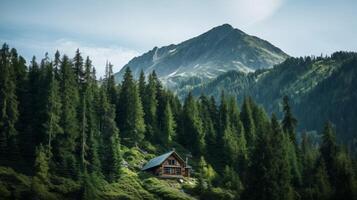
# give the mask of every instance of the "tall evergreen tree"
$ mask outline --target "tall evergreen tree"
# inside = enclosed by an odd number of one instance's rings
[[[287,151],[285,143],[287,139],[282,130],[279,123],[273,114],[271,121],[271,127],[267,134],[260,135],[258,138],[257,145],[251,158],[252,162],[249,172],[248,187],[245,193],[245,198],[250,199],[293,199],[294,196],[292,188],[290,184],[291,178]]]
[[[292,114],[289,102],[289,100],[288,96],[284,96],[283,101],[283,105],[284,117],[282,121],[282,125],[283,129],[289,136],[294,145],[297,146],[296,137],[296,130],[297,122],[296,118]]]
[[[313,177],[314,182],[313,183],[312,195],[311,199],[331,200],[333,193],[333,189],[329,181],[328,175],[327,173],[325,164],[323,160],[319,160],[316,171]]]
[[[102,170],[104,174],[108,181],[112,182],[118,179],[120,175],[121,156],[120,151],[119,129],[117,127],[115,121],[115,112],[114,105],[110,104],[110,102],[107,96],[105,88],[101,88],[100,99],[100,106],[99,113],[100,119],[99,119],[101,139],[101,156]]]
[[[240,115],[236,99],[232,97],[230,97],[228,102],[229,106],[229,114],[230,122],[232,126],[232,130],[234,135],[235,138],[236,136],[237,148],[235,153],[237,156],[236,160],[237,159],[236,163],[233,163],[238,167],[240,172],[243,173],[247,166],[248,156],[248,152],[244,130],[243,124],[242,123],[240,119]]]
[[[182,122],[183,129],[180,135],[179,140],[182,145],[191,150],[193,154],[198,155],[202,155],[202,152],[203,154],[205,148],[205,144],[204,140],[205,136],[202,129],[202,122],[199,116],[198,110],[197,103],[191,93],[190,92],[185,100],[185,101],[183,109]]]
[[[62,108],[61,101],[59,91],[59,84],[55,76],[53,68],[52,63],[48,63],[46,66],[47,75],[46,73],[47,81],[47,89],[46,93],[45,116],[45,120],[43,124],[43,127],[46,139],[46,143],[43,141],[47,146],[47,150],[49,157],[52,150],[52,142],[54,138],[58,135],[63,133],[63,129],[60,125],[61,110],[62,112],[61,106]]]
[[[83,67],[83,59],[79,50],[80,49],[77,49],[75,55],[73,59],[73,70],[75,75],[75,79],[79,87],[83,80],[84,71]]]
[[[173,138],[175,137],[176,133],[176,123],[173,116],[169,102],[167,102],[167,104],[165,108],[164,117],[163,116],[164,120],[163,129],[161,138],[164,145],[168,145],[172,144]]]
[[[243,102],[242,109],[240,114],[240,118],[243,124],[244,128],[245,135],[249,149],[251,149],[254,145],[256,138],[256,129],[252,113],[251,102],[251,98],[246,97]]]
[[[110,62],[106,64],[106,71],[104,84],[107,90],[107,93],[111,104],[116,105],[118,101],[117,97],[118,95],[117,88],[115,82],[115,80],[113,72],[113,66]]]
[[[218,147],[216,130],[215,127],[215,123],[212,118],[211,112],[216,112],[213,114],[215,118],[217,114],[216,111],[216,107],[215,102],[212,106],[212,102],[206,96],[202,95],[200,97],[200,107],[199,111],[203,126],[203,131],[205,134],[205,142],[207,147],[206,149],[205,156],[209,162],[214,163],[219,155],[219,151]],[[213,106],[215,108],[210,108]]]
[[[357,199],[357,188],[356,173],[355,168],[354,168],[350,157],[347,153],[346,151],[341,151],[338,155],[336,163],[336,170],[337,168],[336,175],[337,177],[335,178],[336,182],[335,183],[336,187],[335,189],[336,191],[334,199],[350,199],[354,200]]]
[[[145,129],[144,116],[142,105],[137,86],[132,76],[130,68],[126,68],[121,88],[119,99],[120,106],[119,115],[119,119],[117,120],[119,123],[119,127],[122,132],[121,134],[124,142],[132,145],[136,143],[141,143],[144,138]]]
[[[54,155],[55,155],[55,159],[58,164],[59,173],[66,176],[71,177],[77,177],[79,171],[76,152],[77,146],[76,142],[79,136],[79,129],[78,124],[77,111],[79,103],[79,98],[78,89],[74,73],[72,68],[72,64],[68,57],[64,55],[61,63],[59,76],[60,80],[61,99],[62,109],[60,125],[63,129],[63,134],[57,136],[55,143],[56,147]]]
[[[99,103],[99,97],[97,83],[95,79],[95,72],[93,72],[94,68],[93,69],[91,61],[88,56],[85,61],[85,68],[83,90],[83,101],[85,110],[84,115],[85,122],[86,126],[84,126],[85,130],[82,137],[84,140],[82,147],[82,154],[84,157],[83,159],[85,170],[88,170],[89,173],[100,173],[101,164],[99,157],[99,132],[97,112],[97,107]]]
[[[17,141],[16,141],[18,133],[16,129],[16,125],[18,118],[18,102],[16,94],[16,79],[13,67],[10,58],[9,47],[5,43],[0,51],[0,154],[1,158],[6,158],[11,155],[14,156],[12,152],[16,151],[17,147]]]
[[[145,75],[143,70],[140,71],[140,72],[138,84],[139,92],[140,97],[143,103],[144,105],[145,103],[144,99],[146,99],[146,84]],[[145,112],[145,109],[144,110]]]
[[[296,131],[297,121],[295,117],[293,115],[289,104],[289,100],[288,96],[284,96],[283,101],[284,118],[283,118],[282,122],[282,126],[283,130],[289,137],[289,141],[287,141],[287,146],[289,153],[289,160],[291,168],[292,171],[291,171],[293,179],[294,184],[297,186],[301,184],[301,170],[300,157],[297,155],[300,155],[298,151],[298,147],[296,139]]]
[[[332,123],[329,122],[325,125],[322,137],[322,141],[320,147],[320,154],[321,158],[319,159],[323,159],[325,163],[326,167],[330,180],[331,184],[336,187],[336,171],[337,171],[336,167],[336,163],[338,152],[338,147],[336,143],[335,135],[334,130],[332,126]]]
[[[148,83],[145,89],[141,88],[143,87],[143,76],[139,81],[139,88],[141,93],[143,92],[145,93],[141,94],[141,98],[143,103],[143,107],[145,115],[146,131],[146,138],[150,141],[155,142],[155,137],[154,135],[158,132],[157,115],[158,100],[157,99],[157,81],[154,75],[153,73],[149,75],[149,78]]]

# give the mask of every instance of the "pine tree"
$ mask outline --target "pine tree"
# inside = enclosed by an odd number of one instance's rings
[[[24,96],[25,101],[21,108],[22,111],[20,120],[24,124],[22,128],[23,132],[22,132],[20,137],[21,139],[20,144],[22,155],[27,162],[31,163],[32,167],[35,157],[35,147],[40,144],[41,140],[39,138],[44,135],[42,130],[42,126],[44,122],[41,115],[44,107],[43,106],[45,102],[43,102],[44,98],[45,92],[41,94],[41,89],[43,85],[41,82],[41,73],[39,65],[36,61],[36,57],[32,57],[29,68],[27,84],[26,89]]]
[[[60,134],[63,134],[63,130],[61,126],[60,127],[61,107],[61,101],[59,91],[59,85],[54,73],[53,69],[52,64],[48,63],[46,67],[47,73],[46,78],[47,76],[48,82],[48,87],[46,93],[45,116],[46,114],[45,120],[43,124],[43,127],[46,139],[47,149],[48,155],[51,155],[52,147],[52,142],[55,137]]]
[[[141,88],[143,87],[143,76],[139,81],[139,88],[141,93],[143,92],[146,94],[141,94],[141,98],[143,103],[143,107],[145,115],[146,131],[146,138],[150,141],[155,142],[155,134],[159,131],[157,121],[157,109],[158,105],[157,94],[157,81],[152,73],[151,75],[150,73],[148,83],[145,89]]]
[[[329,181],[328,175],[326,169],[326,167],[324,161],[320,159],[318,164],[317,165],[316,173],[315,173],[313,177],[314,181],[313,186],[313,195],[312,193],[313,199],[330,200],[333,194],[333,189]]]
[[[289,151],[287,147],[287,142],[289,142],[289,138],[285,135],[279,123],[274,114],[273,115],[271,121],[272,130],[273,146],[274,151],[272,162],[273,162],[271,172],[270,172],[273,177],[273,180],[278,187],[275,195],[277,195],[275,199],[293,199],[294,197],[293,190],[291,184],[291,169],[289,163]]]
[[[207,163],[203,156],[201,156],[200,159],[198,166],[198,171],[199,175],[197,187],[198,191],[203,192],[211,187],[212,187],[212,180],[216,177],[216,173],[210,165],[208,164]]]
[[[85,63],[85,68],[83,88],[83,100],[82,100],[85,105],[85,111],[84,116],[86,124],[85,131],[83,137],[85,142],[83,144],[82,148],[82,152],[84,163],[85,170],[91,173],[100,173],[101,164],[99,157],[99,133],[97,111],[97,107],[99,103],[99,97],[97,83],[95,79],[95,74],[94,69],[92,66],[91,60],[87,56]]]
[[[290,184],[291,178],[288,157],[288,152],[286,148],[286,144],[287,138],[284,134],[274,114],[271,120],[271,126],[270,130],[267,130],[267,134],[260,135],[258,138],[256,147],[252,155],[252,164],[249,169],[248,186],[244,197],[248,199],[289,199],[293,199],[294,197],[292,188]]]
[[[137,86],[132,76],[130,68],[126,68],[121,88],[119,99],[120,106],[119,115],[119,119],[117,120],[119,123],[119,127],[122,132],[121,134],[124,142],[131,145],[138,143],[141,143],[144,138],[145,129],[144,116],[142,105]]]
[[[27,110],[29,106],[28,89],[29,84],[28,83],[28,71],[25,59],[21,56],[18,55],[16,49],[12,48],[10,53],[11,55],[11,62],[14,69],[16,80],[16,93],[18,104],[18,118],[16,126],[17,134],[18,132],[17,139],[18,149],[22,156],[25,155],[24,153],[30,145],[26,145],[27,141],[29,140],[27,132],[27,128],[29,123],[28,119]],[[21,159],[24,160],[26,159]]]
[[[312,143],[311,138],[305,131],[302,135],[301,148],[300,146],[301,152],[301,158],[303,183],[301,184],[305,186],[305,188],[309,188],[313,183],[313,178],[315,167],[315,163],[318,153],[317,149],[316,149]]]
[[[116,105],[118,101],[117,97],[118,95],[117,88],[115,82],[115,80],[113,72],[113,66],[111,63],[107,63],[106,66],[106,71],[104,84],[107,90],[107,93],[111,104]]]
[[[173,116],[169,102],[167,102],[167,104],[165,108],[164,117],[163,116],[164,120],[163,129],[161,138],[164,145],[171,145],[174,137],[175,137],[176,133],[176,123]]]
[[[180,135],[179,140],[182,145],[191,150],[194,155],[202,155],[204,152],[205,148],[205,144],[204,140],[205,136],[202,129],[202,122],[199,116],[198,110],[197,103],[191,93],[190,92],[185,100],[183,111],[183,117],[182,121],[183,131]]]
[[[336,163],[336,170],[337,168],[336,175],[337,177],[335,178],[336,182],[335,183],[336,187],[335,188],[336,190],[335,199],[357,199],[357,190],[356,173],[354,168],[350,157],[347,153],[346,151],[341,151],[338,155]]]
[[[75,75],[75,79],[79,87],[83,80],[84,71],[83,66],[83,59],[79,50],[80,49],[77,49],[75,55],[75,57],[73,59],[73,70]]]
[[[297,146],[296,137],[296,131],[297,121],[295,117],[293,115],[289,104],[289,100],[288,96],[284,96],[283,101],[283,105],[284,117],[282,121],[282,125],[283,129],[289,136],[294,145]]]
[[[256,138],[256,129],[253,118],[251,104],[251,99],[247,97],[246,97],[243,102],[242,109],[240,114],[240,118],[242,122],[244,127],[245,137],[247,141],[247,144],[250,150],[251,150],[254,145]]]
[[[233,169],[228,166],[227,165],[224,169],[222,180],[222,184],[224,188],[230,189],[239,193],[243,190],[243,186],[240,180],[238,173],[236,173]]]
[[[56,162],[59,164],[58,169],[60,170],[59,173],[65,176],[70,177],[77,177],[79,171],[78,166],[76,151],[77,146],[76,141],[79,136],[79,132],[77,112],[78,107],[79,103],[79,97],[77,85],[74,72],[73,73],[72,64],[69,59],[66,55],[64,55],[61,63],[59,75],[60,81],[61,101],[62,107],[62,111],[61,116],[60,125],[63,129],[63,134],[59,135],[56,139],[55,144],[56,147],[54,153]]]
[[[152,72],[152,77],[149,77],[149,85],[150,83],[150,78],[152,78],[154,83],[155,83],[156,91],[157,106],[156,111],[156,120],[158,132],[159,132],[163,131],[164,127],[164,123],[165,119],[162,117],[164,117],[165,107],[168,101],[169,101],[168,92],[164,90],[162,85],[157,76],[155,71]]]
[[[237,146],[236,150],[237,151],[233,153],[236,154],[237,158],[235,159],[237,159],[234,164],[235,165],[237,166],[236,170],[240,171],[242,175],[245,171],[248,163],[248,153],[247,142],[245,137],[244,128],[242,123],[240,119],[240,114],[238,108],[237,102],[235,98],[231,97],[228,102],[229,106],[229,116],[232,127],[233,134],[236,139]]]
[[[17,141],[16,141],[18,133],[16,129],[16,125],[18,118],[18,102],[16,94],[16,79],[14,69],[10,60],[10,55],[9,50],[7,44],[5,43],[0,51],[0,154],[1,158],[6,158],[9,156],[14,156],[12,153],[17,151]]]
[[[220,153],[218,152],[217,133],[216,135],[215,123],[212,118],[211,112],[215,112],[214,115],[215,118],[217,114],[216,111],[216,107],[215,102],[212,106],[212,102],[206,96],[202,95],[200,97],[200,109],[199,107],[200,118],[202,119],[203,127],[203,132],[206,133],[205,136],[205,142],[207,146],[205,154],[205,156],[210,163],[215,163],[216,160]]]
[[[296,139],[296,131],[297,121],[295,117],[293,116],[289,103],[289,99],[286,95],[285,97],[284,95],[283,102],[284,117],[282,121],[282,126],[283,130],[289,137],[289,141],[287,141],[287,146],[289,153],[289,160],[291,168],[291,172],[293,177],[294,186],[295,184],[297,186],[301,184],[301,165],[299,156],[298,147]]]
[[[35,176],[41,180],[43,182],[48,182],[49,170],[49,159],[47,151],[44,146],[40,145],[39,146],[36,150],[36,156],[34,170],[35,168]]]
[[[108,99],[105,88],[101,88],[100,99],[100,106],[99,113],[100,119],[99,119],[101,139],[101,156],[102,170],[104,174],[108,181],[112,182],[118,179],[120,175],[121,156],[120,151],[119,129],[117,127],[115,121],[115,112],[114,105],[112,105]]]
[[[141,99],[143,103],[144,106],[146,102],[144,99],[146,99],[146,84],[145,75],[143,70],[140,71],[138,86],[139,90],[139,94]],[[145,112],[145,109],[144,110]]]
[[[330,182],[335,188],[336,184],[336,166],[338,151],[338,147],[336,143],[335,134],[331,123],[329,122],[325,125],[322,137],[322,141],[320,147],[320,153],[321,159],[323,159],[325,163],[328,174],[330,179]]]

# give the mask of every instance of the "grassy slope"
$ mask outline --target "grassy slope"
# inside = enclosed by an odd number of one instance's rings
[[[127,167],[123,167],[121,179],[113,183],[108,183],[100,177],[89,181],[98,183],[91,189],[95,191],[87,191],[90,193],[95,193],[98,199],[131,199],[135,200],[166,199],[174,199],[189,200],[194,198],[183,192],[182,187],[185,184],[189,183],[194,184],[194,180],[188,181],[187,179],[184,184],[180,184],[177,180],[167,180],[159,179],[148,173],[142,172],[140,170],[141,166],[149,159],[156,156],[153,154],[143,152],[137,148],[130,148],[123,147],[123,156],[127,163]],[[8,199],[14,196],[18,199],[28,199],[28,195],[36,192],[38,199],[77,199],[81,197],[82,189],[80,183],[72,180],[59,177],[51,177],[48,183],[42,181],[35,177],[26,176],[13,170],[13,169],[0,166],[0,199]]]

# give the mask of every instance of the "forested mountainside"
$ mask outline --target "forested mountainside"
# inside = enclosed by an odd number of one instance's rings
[[[115,84],[111,65],[107,66],[105,79],[99,84],[96,79],[94,69],[89,58],[83,59],[78,49],[73,59],[56,51],[53,60],[46,54],[44,58],[38,61],[34,57],[27,66],[25,59],[17,54],[16,49],[10,49],[5,43],[0,51],[0,199],[143,199],[201,199],[205,200],[230,199],[272,200],[315,199],[356,199],[356,160],[344,146],[336,142],[334,126],[327,122],[320,134],[321,138],[317,140],[309,134],[303,134],[301,142],[296,140],[296,126],[300,123],[294,116],[287,96],[280,100],[283,105],[283,114],[280,119],[273,114],[270,118],[263,108],[257,105],[251,97],[244,98],[242,106],[238,107],[236,98],[221,94],[219,102],[213,97],[203,95],[198,98],[189,93],[182,104],[172,92],[165,90],[154,71],[146,79],[143,72],[138,80],[134,80],[131,68],[126,68],[123,80],[119,85]],[[189,162],[193,169],[191,178],[186,178],[182,181],[160,179],[149,173],[141,171],[141,167],[150,159],[173,148],[181,155],[192,155]],[[333,80],[338,80],[340,76],[329,76]],[[345,73],[349,74],[351,69],[347,66]]]
[[[242,103],[244,96],[251,96],[256,102],[264,107],[268,113],[276,112],[280,117],[282,109],[281,98],[286,95],[291,99],[292,109],[300,123],[298,124],[299,131],[309,131],[313,130],[320,131],[323,124],[326,120],[330,120],[336,127],[339,133],[338,138],[346,142],[348,141],[353,147],[357,136],[357,127],[354,122],[357,118],[356,108],[357,96],[357,53],[337,52],[328,57],[319,57],[289,58],[281,64],[276,66],[272,69],[261,70],[247,74],[235,71],[229,72],[218,77],[212,82],[199,86],[193,89],[193,95],[198,96],[202,93],[208,95],[219,96],[223,89],[227,95],[237,96],[238,102]]]
[[[117,81],[121,81],[126,68],[130,67],[135,78],[139,77],[141,70],[147,75],[155,70],[160,80],[170,89],[181,90],[185,89],[186,83],[189,82],[199,83],[214,79],[219,75],[231,70],[236,70],[248,72],[263,68],[268,68],[285,60],[289,56],[278,48],[266,41],[247,34],[235,28],[228,24],[225,24],[214,28],[203,34],[176,45],[173,44],[159,48],[155,47],[150,51],[129,61],[115,76]]]

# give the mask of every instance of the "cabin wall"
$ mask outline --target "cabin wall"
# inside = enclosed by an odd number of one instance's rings
[[[149,171],[155,175],[164,178],[175,178],[190,177],[190,169],[188,168],[186,168],[186,163],[180,159],[174,154],[173,154],[167,158],[161,165],[154,168],[152,168],[146,171]]]
[[[185,175],[185,163],[178,159],[173,155],[172,155],[166,159],[162,164],[160,168],[161,168],[161,176],[164,177],[181,177]]]

